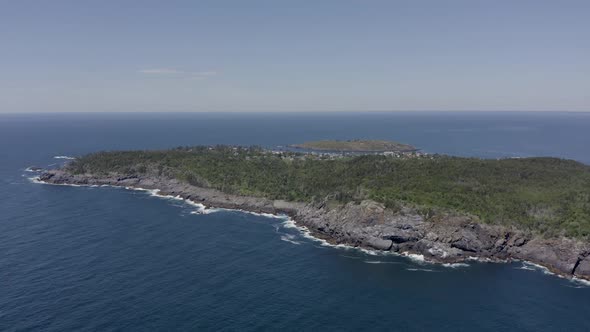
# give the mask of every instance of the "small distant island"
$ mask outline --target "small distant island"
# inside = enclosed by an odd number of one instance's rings
[[[312,141],[290,145],[290,147],[301,149],[321,151],[350,152],[411,152],[419,150],[412,145],[400,143],[392,141],[380,140],[347,140],[343,141],[339,140],[321,140],[319,141]]]
[[[307,227],[313,235],[333,243],[403,254],[419,255],[425,260],[444,263],[458,263],[469,259],[502,260],[525,260],[540,264],[563,276],[590,279],[590,166],[574,161],[555,158],[483,159],[412,153],[372,153],[377,150],[413,150],[411,145],[379,141],[320,141],[296,145],[304,148],[337,149],[344,151],[369,151],[360,154],[275,151],[259,147],[223,146],[191,146],[159,151],[117,151],[93,153],[70,161],[62,168],[45,171],[38,179],[49,184],[102,185],[159,190],[161,195],[172,195],[209,207],[288,215],[300,225]]]

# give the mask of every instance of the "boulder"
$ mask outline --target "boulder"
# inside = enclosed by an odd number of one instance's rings
[[[365,239],[364,244],[367,246],[375,249],[387,251],[391,249],[393,243],[391,240],[387,240],[373,237],[368,237],[370,238]]]

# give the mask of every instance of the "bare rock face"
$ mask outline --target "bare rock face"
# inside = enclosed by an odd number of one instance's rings
[[[362,217],[362,221],[367,224],[384,224],[384,215],[385,207],[383,204],[370,200],[365,200],[360,203],[360,207],[361,211],[360,212]]]
[[[567,275],[574,275],[579,269],[584,254],[587,250],[587,245],[575,240],[565,238],[551,239],[534,238],[520,246],[514,246],[510,248],[510,255],[528,260],[546,267],[555,272]]]
[[[573,274],[577,277],[586,279],[590,279],[590,256],[585,256],[587,257],[580,257],[578,264]]]
[[[486,225],[465,216],[443,216],[438,222],[428,222],[418,212],[405,210],[404,214],[395,214],[372,203],[366,201],[359,204],[350,203],[332,210],[307,208],[299,211],[296,217],[299,222],[307,226],[314,232],[329,238],[332,242],[363,246],[375,249],[423,254],[429,260],[443,262],[460,262],[470,258],[482,258],[494,260],[508,260],[513,259],[530,261],[547,267],[554,272],[567,276],[576,276],[587,279],[590,275],[590,252],[588,245],[579,241],[564,238],[547,240],[535,236],[528,232],[502,226]]]
[[[417,253],[432,261],[443,262],[460,262],[471,257],[498,260],[514,259],[530,261],[542,265],[559,274],[570,277],[574,276],[590,280],[590,244],[579,241],[565,238],[544,239],[527,232],[512,228],[484,224],[466,215],[440,215],[433,221],[427,221],[421,214],[409,207],[402,207],[401,211],[391,211],[376,201],[367,200],[357,203],[352,202],[342,205],[332,206],[326,202],[308,204],[304,203],[228,194],[214,189],[192,186],[172,178],[144,175],[120,175],[116,174],[96,176],[91,174],[72,175],[63,170],[51,170],[42,174],[39,179],[48,183],[57,184],[106,185],[152,189],[159,189],[161,194],[177,196],[211,207],[217,207],[278,214],[287,214],[294,218],[299,224],[307,227],[312,233],[333,243],[370,248],[376,250]]]

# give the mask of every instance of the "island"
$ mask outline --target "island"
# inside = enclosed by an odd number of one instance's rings
[[[414,254],[429,262],[457,263],[473,259],[494,261],[525,260],[544,266],[556,273],[571,278],[590,279],[590,167],[576,161],[545,157],[513,159],[485,159],[432,155],[410,158],[379,154],[349,155],[334,158],[316,154],[287,151],[272,151],[257,147],[223,146],[196,146],[154,151],[112,151],[92,153],[70,161],[61,168],[45,171],[38,180],[52,184],[105,185],[133,188],[157,189],[161,195],[172,195],[210,207],[237,209],[255,212],[289,215],[298,225],[306,227],[313,235],[333,243],[403,254]]]
[[[412,145],[400,143],[392,141],[378,140],[347,140],[343,141],[337,140],[321,140],[319,141],[311,141],[298,144],[293,144],[289,147],[314,151],[349,152],[376,152],[374,153],[383,152],[411,152],[419,150]]]

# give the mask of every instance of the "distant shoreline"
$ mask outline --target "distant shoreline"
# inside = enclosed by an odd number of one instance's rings
[[[311,141],[303,143],[289,145],[289,147],[317,152],[348,153],[352,154],[357,153],[383,153],[387,152],[396,153],[404,153],[415,152],[420,150],[411,145],[392,141],[378,140],[348,140],[344,141],[336,140],[324,140],[322,141]]]

